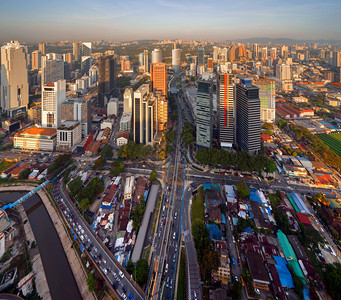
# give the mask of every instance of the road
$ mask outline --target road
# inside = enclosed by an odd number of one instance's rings
[[[75,234],[76,234],[86,250],[93,258],[102,272],[104,277],[113,285],[116,282],[120,282],[117,287],[116,291],[121,297],[121,299],[126,299],[126,294],[131,293],[134,299],[144,299],[144,293],[130,277],[130,276],[121,265],[120,265],[107,248],[96,235],[88,224],[79,213],[78,209],[73,205],[72,201],[64,190],[61,180],[57,185],[57,189],[54,190],[54,196],[58,203]],[[127,289],[126,293],[123,290],[123,286]],[[120,277],[120,272],[122,272]]]

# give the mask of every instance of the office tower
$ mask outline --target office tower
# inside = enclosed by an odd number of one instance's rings
[[[42,84],[47,83],[56,82],[56,81],[64,79],[64,61],[57,56],[50,56],[46,55],[47,56],[42,56],[42,75],[41,80]],[[53,57],[57,58],[53,60]],[[47,57],[51,57],[50,59]]]
[[[98,105],[101,107],[105,107],[106,104],[112,95],[114,90],[115,78],[115,60],[113,56],[103,56],[99,58],[98,71]]]
[[[142,84],[134,93],[133,118],[133,125],[134,139],[135,143],[149,144],[152,143],[152,139],[153,137],[152,133],[153,129],[153,117],[154,115],[152,105],[149,105],[148,97],[149,89],[149,84]]]
[[[335,67],[340,67],[341,65],[341,51],[334,51],[332,57],[332,66]]]
[[[92,54],[92,43],[90,42],[84,42],[82,43],[81,54],[83,56],[91,56]]]
[[[237,48],[235,52],[236,52],[236,59],[237,57],[240,61],[243,58],[247,57],[246,49],[244,45],[242,44],[238,47]]]
[[[199,47],[198,50],[198,65],[200,66],[204,66],[205,61],[204,60],[205,52],[204,54],[204,49],[203,47]]]
[[[159,91],[161,92],[163,96],[167,97],[167,90],[168,92],[167,85],[167,71],[166,64],[164,63],[154,63],[156,64],[151,64],[151,77],[152,91],[154,92]]]
[[[68,82],[72,81],[71,80],[71,64],[65,61],[64,62],[64,79]]]
[[[0,89],[0,105],[2,112],[6,112],[7,116],[13,117],[21,113],[26,111],[29,100],[28,78],[25,48],[17,41],[12,41],[1,47],[1,66]]]
[[[280,90],[285,92],[292,91],[293,89],[292,74],[290,65],[286,64],[280,64],[276,66],[276,76],[279,82],[279,88]]]
[[[121,72],[123,72],[129,70],[130,70],[130,63],[129,56],[121,56],[120,59],[121,68]]]
[[[81,123],[82,127],[82,137],[88,136],[90,132],[91,128],[91,100],[83,98],[76,98],[72,99],[69,99],[61,104],[61,122],[68,121],[77,121]]]
[[[172,52],[172,68],[175,73],[179,73],[181,68],[181,54],[182,50],[180,49],[173,49]]]
[[[237,141],[238,145],[241,149],[250,153],[256,153],[260,150],[261,146],[260,131],[260,108],[259,89],[251,84],[252,78],[244,77],[240,81],[236,86],[236,104],[237,126],[236,125],[237,133]]]
[[[277,49],[275,48],[271,48],[270,51],[270,56],[272,63],[277,57]]]
[[[262,48],[262,52],[261,52],[263,64],[265,64],[266,61],[268,57],[268,55],[267,50],[268,52],[267,47],[263,47],[265,48]]]
[[[66,80],[59,80],[55,82],[47,83],[42,85],[42,126],[47,127],[58,128],[61,123],[61,108],[62,104],[66,99]]]
[[[217,46],[213,46],[213,62],[218,62],[218,57],[220,48],[216,47]]]
[[[67,63],[72,64],[74,60],[74,57],[72,53],[70,52],[63,55],[63,57],[64,61],[69,62]]]
[[[210,148],[212,143],[213,129],[213,124],[212,120],[213,112],[213,81],[207,78],[203,78],[198,81],[198,86],[196,100],[196,142],[199,147],[203,147]]]
[[[254,79],[253,84],[259,88],[260,108],[261,112],[260,110],[261,115],[260,117],[262,122],[268,122],[272,123],[275,122],[275,113],[276,104],[275,100],[276,94],[276,87],[275,80],[271,80],[266,78],[261,78],[259,79]]]
[[[208,58],[207,61],[207,70],[211,71],[212,73],[213,69],[213,59],[212,58]]]
[[[123,102],[123,113],[132,113],[132,106],[134,93],[132,88],[126,88],[123,97],[124,101]]]
[[[234,84],[232,80],[232,75],[228,74],[221,74],[219,80],[219,134],[220,146],[223,148],[232,148],[235,141],[235,99]]]
[[[90,83],[90,87],[91,86],[97,83],[98,79],[98,67],[96,65],[92,65],[89,70]]]
[[[229,55],[229,59],[231,62],[235,61],[236,57],[236,50],[235,46],[233,46],[230,48]]]
[[[281,57],[285,59],[288,57],[288,46],[284,46],[284,44],[281,48]]]
[[[154,94],[156,104],[156,108],[154,110],[154,119],[156,123],[156,125],[155,130],[159,132],[163,132],[167,129],[168,113],[168,102],[165,96],[163,95],[159,92],[158,92]]]
[[[42,55],[45,55],[46,53],[46,43],[44,42],[39,42],[39,46],[38,47],[40,48],[38,48]]]
[[[31,57],[31,70],[39,70],[41,67],[42,54],[40,50],[36,50],[32,52]]]
[[[148,50],[144,50],[143,55],[143,64],[144,72],[149,72],[149,57]]]
[[[88,74],[90,68],[92,64],[91,56],[92,54],[92,43],[90,42],[84,42],[86,43],[82,43],[81,54],[81,68],[82,74]]]
[[[73,54],[75,61],[79,62],[81,57],[81,43],[79,42],[74,42],[73,45]]]
[[[161,63],[162,61],[162,53],[160,49],[154,49],[152,52],[152,58],[151,63]]]
[[[257,44],[253,44],[253,59],[256,60],[259,58],[259,45]]]

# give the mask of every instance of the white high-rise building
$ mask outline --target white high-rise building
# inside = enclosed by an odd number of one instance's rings
[[[81,53],[82,57],[81,58],[81,70],[83,74],[86,73],[87,75],[92,64],[91,56],[92,54],[92,43],[90,42],[83,42],[82,44]]]
[[[180,72],[181,64],[181,54],[182,50],[180,49],[173,49],[172,52],[172,68],[175,73],[179,73]]]
[[[265,65],[265,63],[268,57],[267,50],[268,52],[267,47],[264,48],[263,47],[261,52],[262,58],[262,60]]]
[[[133,95],[134,95],[133,90],[132,88],[126,88],[123,96],[124,100],[123,105],[123,113],[132,113],[132,109]]]
[[[2,111],[7,113],[8,116],[12,117],[24,111],[26,111],[29,100],[28,79],[26,54],[25,49],[18,41],[12,41],[9,43],[1,47],[1,65],[0,106]]]
[[[66,80],[59,80],[52,83],[47,83],[42,86],[42,109],[41,107],[42,115],[42,126],[47,127],[58,128],[61,123],[61,114],[62,104],[66,99]]]
[[[276,76],[279,82],[279,86],[280,90],[285,92],[292,91],[293,89],[293,84],[292,77],[291,66],[287,64],[280,64],[276,66]]]
[[[62,58],[62,57],[50,55],[45,55],[47,56],[42,56],[42,81],[41,79],[42,84],[48,83],[55,82],[59,80],[63,80],[64,78],[64,62]]]
[[[162,53],[160,49],[154,49],[152,52],[152,57],[151,61],[152,65],[154,63],[161,63],[162,61]]]

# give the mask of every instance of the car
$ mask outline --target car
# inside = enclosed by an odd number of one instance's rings
[[[106,269],[103,269],[103,271],[105,274],[106,276],[107,274],[108,273]]]
[[[176,220],[177,214],[177,212],[176,211],[174,216]]]
[[[193,294],[194,294],[194,299],[197,299],[197,295],[195,290]]]
[[[103,258],[103,263],[106,264],[106,260],[104,259]]]
[[[168,271],[168,263],[166,263],[165,269],[165,273],[169,272]]]
[[[174,264],[175,263],[176,255],[174,253],[173,259]]]
[[[116,283],[115,281],[113,285],[116,290],[118,286],[118,285],[117,281]]]
[[[260,294],[260,290],[257,288],[255,288],[255,292],[258,294]]]
[[[169,285],[169,277],[167,277],[166,286],[167,288]]]
[[[117,278],[117,274],[114,272],[113,271],[113,275],[115,279]]]
[[[121,282],[120,278],[117,278],[117,282],[120,286]]]
[[[173,239],[177,238],[176,237],[176,233],[174,231],[173,235]]]
[[[122,286],[122,290],[124,291],[125,294],[127,292],[127,288],[124,286]]]
[[[133,300],[134,299],[132,294],[130,293],[128,293],[128,298],[131,300]]]
[[[124,273],[121,271],[119,271],[119,274],[121,278],[124,278]]]
[[[122,299],[125,299],[123,300],[127,299],[127,296],[125,294],[123,294],[121,295]]]

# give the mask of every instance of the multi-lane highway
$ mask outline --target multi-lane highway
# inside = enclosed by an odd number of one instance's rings
[[[117,261],[107,248],[97,236],[86,221],[80,216],[78,211],[73,204],[72,201],[64,190],[62,181],[59,181],[54,190],[54,197],[62,210],[74,234],[76,234],[80,242],[91,256],[103,274],[103,275],[114,288],[121,299],[144,299],[144,294],[140,287],[134,282],[130,276]]]

